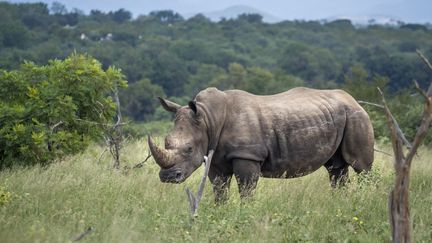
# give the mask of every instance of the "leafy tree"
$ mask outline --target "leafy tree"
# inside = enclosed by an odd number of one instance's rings
[[[156,11],[150,12],[150,16],[159,21],[164,23],[168,23],[173,24],[171,23],[179,22],[184,20],[182,16],[178,13],[176,13],[170,10],[162,10],[160,11]]]
[[[384,91],[389,81],[389,79],[385,77],[377,75],[371,76],[362,66],[357,64],[351,67],[348,72],[345,76],[345,85],[342,87],[349,92],[352,96],[358,100],[380,103],[381,97],[378,91],[377,87]]]
[[[243,84],[240,88],[248,91],[255,94],[267,94],[272,93],[270,89],[268,88],[272,87],[271,83],[275,82],[274,77],[274,75],[270,72],[261,68],[257,67],[255,67],[247,69],[247,77]]]
[[[224,73],[218,76],[210,82],[210,86],[214,86],[220,89],[221,90],[226,90],[230,89],[239,88],[245,84],[243,84],[245,81],[247,76],[247,72],[246,70],[241,64],[237,63],[231,63],[228,68],[227,73]]]
[[[131,118],[136,121],[148,121],[152,119],[152,116],[159,105],[159,101],[155,97],[164,97],[165,95],[162,88],[159,86],[151,83],[151,81],[147,79],[144,79],[131,84],[130,84],[127,89],[123,90],[120,95],[122,103],[123,114]]]
[[[351,21],[347,19],[340,19],[342,20],[337,20],[330,22],[326,24],[325,25],[325,26],[333,28],[342,29],[345,31],[350,31],[354,30],[354,26],[353,26]]]
[[[189,81],[186,83],[185,88],[185,92],[187,96],[191,97],[195,96],[198,92],[214,84],[210,84],[210,82],[218,77],[219,77],[226,74],[225,70],[213,64],[200,64],[197,68],[196,72],[190,76]]]
[[[55,15],[57,19],[56,20],[59,25],[64,26],[68,25],[70,26],[74,26],[78,23],[79,13],[77,12],[70,12],[72,13],[60,14]]]
[[[109,94],[116,85],[125,86],[126,84],[121,73],[116,69],[111,67],[104,71],[99,62],[89,56],[73,54],[63,61],[58,60],[50,61],[48,65],[40,66],[30,62],[25,63],[17,71],[0,71],[0,78],[0,129],[0,168],[8,167],[16,164],[23,165],[30,165],[38,163],[45,164],[69,154],[79,152],[86,148],[90,141],[99,137],[102,131],[102,125],[110,122],[115,112],[116,107]]]
[[[306,82],[300,78],[296,76],[291,75],[287,75],[281,72],[276,72],[274,75],[274,81],[270,83],[270,84],[267,88],[267,93],[269,94],[273,94],[286,91],[292,88],[306,86]]]
[[[110,18],[110,17],[101,11],[99,10],[91,10],[90,13],[89,18],[98,22],[104,22],[109,20]]]
[[[1,44],[5,47],[23,47],[27,46],[30,40],[30,35],[28,31],[22,24],[11,21],[9,22],[1,22],[0,25],[0,38]]]
[[[188,72],[183,62],[177,56],[163,50],[155,59],[153,63],[152,73],[149,78],[156,84],[160,85],[168,96],[178,96],[182,94],[184,86],[187,82],[188,78]]]
[[[340,69],[338,63],[331,52],[327,49],[321,48],[314,48],[304,44],[296,42],[288,44],[280,59],[279,63],[280,66],[286,73],[295,75],[309,81],[331,80],[335,80]]]
[[[67,13],[68,12],[66,6],[63,4],[59,2],[55,1],[53,3],[52,1],[51,7],[50,9],[53,14],[58,15],[63,15]]]
[[[400,27],[402,29],[407,29],[417,31],[428,31],[428,28],[427,30],[426,26],[419,24],[405,24]]]
[[[238,20],[243,20],[250,23],[262,23],[263,17],[259,14],[253,13],[255,14],[248,13],[244,13],[246,14],[241,14],[238,16]]]
[[[377,76],[376,75],[372,77],[364,68],[363,66],[357,64],[351,67],[348,72],[345,76],[345,84],[341,87],[352,95],[355,99],[359,101],[363,101],[375,103],[381,103],[381,96],[378,91],[377,86],[384,91],[386,91],[385,87],[389,81],[388,78]],[[388,137],[386,119],[382,111],[373,106],[367,105],[363,105],[364,109],[368,112],[373,124],[375,135],[377,138]]]
[[[130,45],[135,46],[137,39],[138,39],[137,36],[129,32],[125,31],[115,31],[113,34],[113,40],[116,41],[122,41],[127,43]]]
[[[110,12],[109,15],[111,16],[112,20],[118,23],[123,23],[130,20],[132,18],[132,14],[131,12],[126,10],[122,8],[114,12]]]

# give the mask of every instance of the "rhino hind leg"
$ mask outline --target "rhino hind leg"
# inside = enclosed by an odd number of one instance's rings
[[[347,121],[345,129],[343,138],[340,146],[343,158],[357,173],[367,172],[371,169],[374,158],[374,138],[373,129],[368,116],[366,112],[357,111],[347,116]]]
[[[336,152],[324,166],[325,166],[329,174],[329,177],[331,184],[332,187],[335,188],[338,186],[344,186],[348,179],[348,169],[349,165],[348,164],[344,159],[341,153],[340,149],[339,148]]]

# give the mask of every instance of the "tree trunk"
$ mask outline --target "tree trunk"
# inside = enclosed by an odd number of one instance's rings
[[[406,243],[411,241],[411,226],[410,222],[409,199],[409,168],[405,167],[397,170],[396,181],[394,189],[390,192],[389,199],[390,221],[391,225],[392,235],[393,242],[402,242]]]
[[[120,154],[121,144],[123,140],[122,125],[122,116],[121,111],[120,102],[118,94],[118,89],[116,84],[114,92],[114,99],[116,103],[117,107],[117,121],[113,128],[110,147],[111,153],[114,159],[114,163],[113,165],[114,169],[119,169],[120,167]]]

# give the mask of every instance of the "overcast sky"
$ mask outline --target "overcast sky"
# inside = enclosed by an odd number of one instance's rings
[[[428,22],[432,23],[432,0],[300,0],[218,0],[216,1],[194,0],[106,0],[102,1],[90,0],[57,0],[66,5],[68,9],[77,8],[83,10],[87,13],[92,9],[97,9],[105,11],[116,10],[122,8],[129,10],[136,16],[140,14],[146,14],[152,10],[171,9],[184,14],[188,14],[202,12],[210,12],[223,9],[235,5],[246,5],[260,10],[282,19],[304,19],[311,20],[322,19],[337,16],[375,16],[380,15],[385,16],[394,17],[407,22],[418,22],[423,23]],[[11,2],[37,2],[42,1],[51,4],[54,0],[8,0]]]

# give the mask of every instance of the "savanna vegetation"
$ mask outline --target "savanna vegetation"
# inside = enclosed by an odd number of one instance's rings
[[[52,59],[64,59],[74,52],[87,53],[101,62],[104,69],[113,66],[120,68],[128,81],[130,87],[121,92],[123,114],[135,121],[147,121],[168,118],[155,101],[154,96],[167,96],[175,100],[186,102],[204,87],[213,86],[223,89],[239,88],[258,94],[267,94],[279,92],[301,85],[322,88],[345,88],[348,84],[360,99],[376,97],[376,90],[357,89],[356,85],[371,86],[381,86],[394,95],[401,94],[400,103],[406,104],[409,99],[400,93],[409,93],[414,78],[425,88],[432,76],[414,53],[418,48],[427,56],[432,56],[431,38],[432,34],[430,25],[402,23],[398,26],[354,26],[349,20],[323,21],[285,21],[274,24],[265,23],[258,14],[244,14],[235,19],[224,19],[214,23],[201,14],[187,19],[177,13],[167,10],[157,11],[132,18],[132,13],[124,9],[106,13],[96,10],[86,14],[77,9],[69,10],[59,3],[48,6],[42,3],[28,4],[15,4],[0,2],[0,68],[8,70],[17,69],[25,59],[42,66]]]
[[[350,170],[351,180],[346,187],[336,190],[329,187],[328,174],[324,168],[308,176],[291,180],[260,179],[254,200],[241,204],[236,186],[232,183],[230,198],[226,205],[215,206],[210,184],[206,185],[198,216],[192,225],[189,218],[189,206],[184,190],[186,186],[196,191],[202,172],[202,167],[183,184],[177,185],[160,183],[158,175],[159,168],[151,159],[140,169],[112,170],[112,159],[107,154],[98,162],[98,158],[104,148],[92,144],[84,153],[65,159],[46,168],[38,166],[8,170],[0,172],[0,242],[65,242],[73,239],[91,226],[94,230],[81,241],[86,242],[246,242],[250,241],[263,242],[390,242],[387,199],[390,187],[394,184],[393,158],[378,152],[372,173],[365,176],[358,176]],[[423,147],[413,164],[410,191],[414,242],[429,242],[432,238],[432,200],[430,175],[432,171],[431,151]],[[127,144],[123,151],[123,164],[131,167],[137,162],[143,160],[148,152],[145,139]],[[381,145],[380,149],[390,151],[389,147]]]
[[[166,185],[159,182],[157,165],[150,159],[140,168],[133,168],[135,164],[144,160],[148,152],[144,138],[148,133],[161,137],[170,129],[170,115],[159,106],[155,97],[161,95],[184,105],[200,90],[210,86],[226,89],[239,88],[258,94],[271,94],[299,86],[322,88],[343,88],[359,100],[380,103],[377,85],[385,92],[389,106],[410,141],[414,137],[422,111],[422,98],[414,92],[412,80],[416,80],[424,87],[432,81],[432,75],[417,56],[415,50],[421,50],[427,57],[432,57],[432,30],[430,25],[408,24],[402,23],[398,26],[354,26],[349,20],[325,21],[285,21],[274,24],[264,23],[259,15],[249,14],[213,22],[201,15],[186,19],[174,12],[167,10],[153,12],[133,18],[130,12],[124,9],[105,13],[94,9],[88,15],[77,9],[69,10],[59,3],[48,6],[42,3],[20,4],[0,3],[0,242],[62,242],[71,240],[89,227],[93,230],[85,239],[92,242],[183,241],[222,241],[335,242],[381,242],[390,240],[387,205],[387,198],[394,176],[391,157],[378,152],[372,174],[354,176],[346,187],[336,190],[330,188],[326,172],[322,170],[302,178],[289,180],[260,180],[255,199],[241,205],[234,184],[229,202],[220,206],[214,205],[210,184],[206,189],[199,216],[194,223],[190,223],[184,185]],[[431,183],[432,163],[430,163],[432,135],[431,131],[415,160],[412,171],[411,196],[413,239],[417,242],[429,242],[432,238]],[[114,122],[117,107],[111,95],[119,88],[122,114],[128,119],[123,130],[127,138],[122,151],[122,170],[114,170],[102,138],[108,125]],[[388,132],[383,112],[375,107],[364,105],[373,122],[378,147],[390,152]],[[196,189],[202,168],[186,181],[186,186]]]

